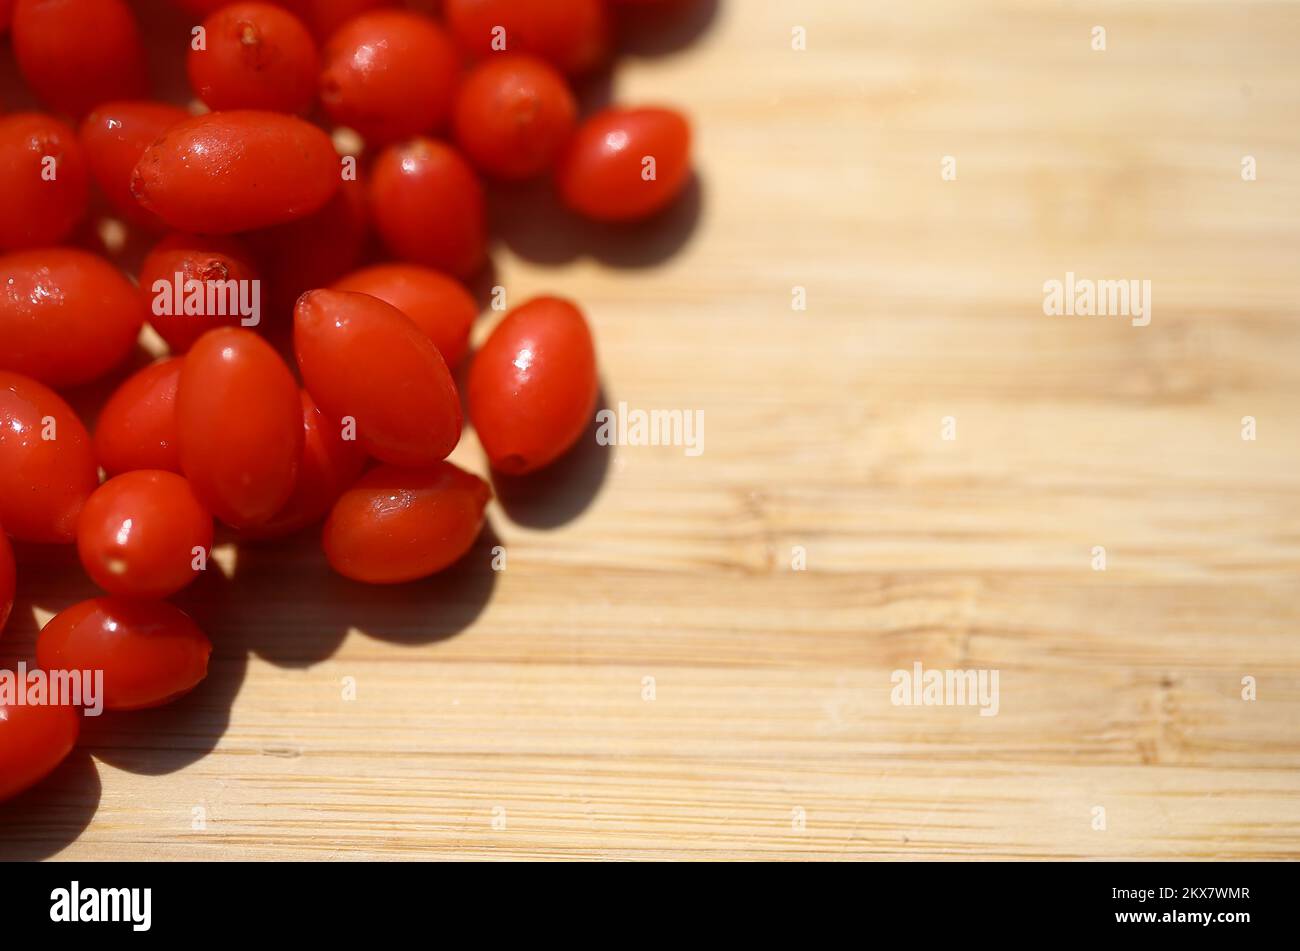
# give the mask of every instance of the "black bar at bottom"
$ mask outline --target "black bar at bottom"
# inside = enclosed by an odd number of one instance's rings
[[[683,932],[659,930],[695,920],[712,927],[804,923],[824,934],[826,926],[851,927],[865,936],[883,925],[920,929],[926,940],[951,936],[1042,936],[1046,927],[1061,935],[1104,935],[1230,941],[1263,926],[1271,932],[1286,925],[1295,867],[1284,863],[928,863],[757,866],[737,864],[716,868],[617,865],[594,872],[583,865],[541,871],[532,866],[320,863],[47,863],[5,866],[0,895],[6,937],[33,932],[84,939],[112,933],[123,938],[248,936],[286,929],[299,938],[339,939],[345,933],[452,924],[459,930],[487,923],[492,932],[504,925],[533,926],[539,938],[583,931],[600,921],[666,937]]]

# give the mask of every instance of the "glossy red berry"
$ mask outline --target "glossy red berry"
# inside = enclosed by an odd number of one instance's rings
[[[459,147],[484,173],[503,180],[523,180],[547,171],[577,126],[577,104],[563,76],[545,61],[527,54],[490,56],[469,73],[459,91],[454,114],[454,131]]]
[[[356,480],[365,467],[367,456],[356,438],[345,438],[346,426],[322,413],[308,392],[302,391],[304,449],[294,492],[289,501],[270,521],[241,532],[241,538],[264,539],[280,537],[294,533],[322,520],[343,491]]]
[[[21,113],[0,117],[0,232],[0,251],[54,244],[66,239],[85,215],[89,196],[89,179],[84,152],[72,129],[57,119],[39,113]]]
[[[241,329],[217,329],[203,336],[184,358],[177,397],[181,465],[198,498],[209,511],[231,526],[241,528],[269,521],[288,501],[294,489],[303,446],[302,411],[298,388],[289,370],[271,346],[253,332]]]
[[[432,465],[448,456],[459,440],[462,422],[458,392],[446,364],[432,340],[397,308],[366,294],[317,289],[302,296],[295,309],[294,346],[305,385],[324,413],[332,420],[355,419],[357,439],[369,454],[383,461],[401,465]]]
[[[23,78],[44,102],[57,111],[80,117],[96,105],[110,100],[139,98],[147,92],[146,55],[131,8],[122,0],[16,0],[12,25],[14,54]]]
[[[676,111],[658,108],[608,108],[583,122],[557,163],[556,178],[560,193],[567,206],[594,220],[613,222],[642,220],[663,209],[681,194],[691,179],[690,128],[685,119]]]
[[[324,528],[323,543],[328,561],[335,571],[354,580],[375,584],[388,584],[412,581],[439,572],[456,562],[471,548],[480,531],[491,492],[485,481],[445,461],[428,468],[404,468],[385,464],[368,472],[339,497]]]
[[[224,234],[269,226],[305,217],[323,207],[336,192],[341,180],[340,161],[327,134],[299,118],[274,112],[239,110],[201,115],[175,125],[147,149],[133,173],[131,190],[139,202],[175,229],[192,233]]]
[[[80,511],[99,480],[89,435],[74,411],[57,394],[35,380],[0,370],[0,524],[16,539],[33,542],[66,543],[73,540]]]
[[[472,56],[485,57],[506,52],[525,52],[544,58],[567,74],[577,74],[589,71],[607,60],[611,46],[611,22],[603,0],[445,0],[444,11],[448,25],[462,48]]]
[[[164,238],[149,252],[139,268],[139,287],[147,308],[149,323],[166,342],[173,353],[185,353],[204,332],[221,327],[257,326],[261,319],[262,305],[259,273],[250,251],[239,239],[231,236],[199,236],[174,232]]]
[[[410,136],[440,131],[448,121],[459,77],[460,62],[455,46],[438,23],[413,11],[382,9],[360,15],[340,26],[325,46],[320,83],[320,100],[334,123],[355,129],[373,149]]]
[[[103,707],[108,710],[131,710],[161,706],[189,692],[205,678],[212,646],[208,638],[188,615],[168,602],[101,597],[79,603],[54,616],[39,633],[36,652],[39,665],[47,671],[64,670],[103,671]]]
[[[0,803],[35,785],[48,776],[72,751],[79,735],[81,714],[72,707],[52,704],[28,704],[0,703]]]
[[[374,162],[369,185],[370,210],[376,229],[390,251],[399,258],[444,271],[464,280],[476,273],[485,262],[487,238],[486,205],[482,186],[470,165],[451,147],[429,139],[419,138],[386,149]]]
[[[91,579],[108,593],[129,597],[151,599],[166,598],[191,583],[206,566],[213,542],[213,519],[198,501],[185,478],[162,470],[137,470],[114,477],[95,490],[84,505],[78,521],[77,544],[80,560]]]
[[[315,42],[302,21],[279,6],[260,2],[238,2],[223,7],[202,22],[206,40],[202,49],[189,48],[186,68],[193,91],[213,110],[256,109],[293,113],[305,113],[315,100],[319,62]]]
[[[125,276],[105,260],[87,252],[69,248],[50,248],[17,252],[0,258],[0,368],[21,373],[55,386],[75,385],[94,380],[122,362],[135,347],[145,311],[134,288]]]
[[[430,337],[450,369],[455,368],[462,360],[468,348],[470,331],[479,311],[477,302],[462,284],[442,273],[419,265],[394,263],[376,265],[351,273],[334,284],[332,290],[364,293],[380,299],[400,310]]]
[[[130,184],[134,169],[148,147],[170,128],[189,117],[185,110],[165,103],[145,101],[114,101],[97,106],[80,125],[79,136],[93,180],[116,212],[132,224],[154,230],[162,230],[165,226],[157,217],[144,209],[131,193]]]
[[[519,306],[503,319],[474,358],[469,377],[468,394],[471,420],[493,468],[512,475],[533,471],[554,461],[576,442],[592,422],[599,386],[592,336],[581,312],[570,302],[546,296]]]
[[[183,360],[177,357],[162,360],[142,369],[125,380],[102,407],[97,420],[94,435],[94,450],[99,463],[110,477],[129,471],[143,469],[157,469],[181,473],[176,405],[176,396]]]

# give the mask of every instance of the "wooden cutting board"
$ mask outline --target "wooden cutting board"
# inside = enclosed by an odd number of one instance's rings
[[[580,299],[597,332],[606,406],[703,412],[704,448],[586,446],[543,478],[500,489],[484,540],[459,569],[407,589],[367,589],[330,577],[312,539],[238,552],[182,599],[218,644],[208,682],[174,708],[91,723],[82,750],[47,785],[0,810],[0,856],[109,859],[1297,857],[1300,853],[1300,371],[1300,125],[1300,4],[1267,2],[1061,2],[705,0],[668,30],[644,30],[599,97],[684,104],[697,124],[699,187],[660,223],[625,233],[564,223],[536,190],[497,197],[496,278],[514,303],[546,291]],[[3,646],[9,660],[26,656],[41,620],[92,591],[62,551],[22,565],[22,596]],[[1075,279],[1151,281],[1150,320],[1044,314],[1044,282]],[[998,709],[894,704],[892,674],[925,669],[998,671]],[[484,471],[470,433],[454,459]]]

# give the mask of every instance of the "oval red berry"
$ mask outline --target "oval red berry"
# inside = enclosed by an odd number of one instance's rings
[[[212,646],[209,640],[190,617],[168,602],[102,597],[78,603],[54,616],[41,631],[36,644],[37,661],[44,670],[103,671],[103,707],[108,710],[135,710],[163,705],[189,692],[205,678]]]
[[[446,0],[443,13],[460,46],[472,56],[487,57],[507,52],[526,52],[542,57],[567,74],[577,74],[589,71],[607,59],[611,48],[611,23],[603,0]]]
[[[185,110],[169,104],[145,101],[116,101],[100,105],[89,114],[80,126],[79,135],[94,181],[116,211],[133,224],[157,231],[165,227],[157,217],[143,208],[131,193],[130,187],[133,171],[147,148],[168,129],[189,117]]]
[[[181,473],[176,412],[176,396],[183,360],[177,357],[163,360],[142,369],[123,382],[102,407],[96,423],[94,447],[99,463],[110,477],[128,471],[140,469],[157,469]]]
[[[400,583],[422,578],[442,570],[459,560],[472,546],[483,525],[485,507],[492,494],[486,482],[446,461],[429,468],[407,468],[383,465],[368,472],[341,496],[333,508],[324,530],[324,548],[330,564],[339,573],[354,580],[376,584]]]
[[[368,453],[383,461],[401,465],[431,465],[445,458],[456,446],[463,426],[458,392],[443,358],[429,337],[397,308],[366,294],[317,289],[302,296],[295,309],[294,345],[305,385],[319,406],[331,419],[354,419],[357,439]]]
[[[397,257],[443,271],[465,280],[481,268],[486,258],[487,236],[486,201],[481,183],[470,165],[449,145],[419,137],[383,151],[374,162],[369,183],[370,209],[376,228],[388,249]]]
[[[155,599],[168,597],[193,582],[206,567],[213,540],[212,517],[197,500],[188,482],[179,475],[159,470],[139,470],[119,475],[100,486],[86,501],[78,520],[77,543],[81,563],[93,581],[109,593],[127,597]]]
[[[201,50],[191,46],[187,60],[188,78],[195,93],[213,110],[256,109],[295,113],[306,112],[315,99],[319,59],[314,40],[301,20],[278,6],[259,2],[238,2],[223,7],[204,20],[205,44]]]
[[[320,83],[320,99],[333,122],[356,130],[373,149],[410,136],[441,131],[449,117],[459,77],[460,61],[454,44],[436,21],[412,11],[384,9],[361,14],[340,27],[325,45]]]
[[[457,96],[454,127],[457,144],[484,173],[505,180],[523,180],[547,171],[576,128],[577,103],[562,75],[540,58],[525,55],[491,56],[468,74]]]
[[[13,797],[43,780],[65,759],[75,746],[80,729],[81,713],[72,707],[52,704],[0,704],[0,802]]]
[[[283,507],[294,490],[303,444],[302,412],[298,388],[288,368],[269,344],[249,330],[220,328],[201,337],[185,358],[176,395],[181,465],[201,503],[218,518],[237,529],[269,521]]]
[[[172,233],[154,246],[140,266],[139,287],[147,306],[149,323],[166,342],[173,353],[185,353],[206,331],[222,327],[259,326],[262,314],[261,283],[257,266],[249,249],[236,237]]]
[[[592,421],[599,386],[593,341],[583,314],[571,303],[555,298],[538,298],[515,309],[504,318],[474,358],[469,377],[468,392],[471,420],[493,467],[508,474],[520,474],[543,467],[558,458],[578,440]]]
[[[341,163],[328,136],[317,127],[290,115],[250,110],[212,113],[192,118],[174,126],[145,151],[133,174],[131,189],[138,201],[174,229],[201,234],[227,234],[286,222],[307,216],[326,205],[341,183]]]
[[[400,310],[430,337],[450,368],[455,368],[462,360],[468,348],[470,331],[479,311],[478,304],[463,284],[433,269],[411,264],[392,263],[375,265],[355,272],[334,283],[332,290],[364,293],[380,299]]]
[[[654,108],[610,108],[591,117],[582,124],[557,163],[556,177],[561,196],[570,207],[591,219],[613,222],[642,220],[665,208],[684,191],[690,180],[690,128],[685,119],[673,110]]]
[[[145,311],[132,283],[106,260],[84,251],[68,248],[53,248],[18,252],[0,258],[0,369],[18,372],[54,386],[78,385],[94,380],[124,361],[135,347]]]
[[[57,111],[79,117],[98,104],[111,100],[138,98],[147,91],[146,55],[132,11],[124,0],[16,0],[13,18],[13,49],[22,77],[41,99]]]
[[[85,215],[89,196],[89,179],[84,151],[72,129],[57,119],[37,113],[21,113],[0,117],[0,227],[0,251],[55,244],[66,239]]]
[[[75,537],[77,520],[86,499],[100,482],[88,432],[71,407],[49,388],[27,377],[0,371],[0,523],[13,537],[25,541],[47,543],[68,543]]]

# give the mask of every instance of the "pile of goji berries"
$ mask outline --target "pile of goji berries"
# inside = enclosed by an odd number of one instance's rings
[[[554,462],[589,430],[599,387],[589,324],[577,305],[556,297],[537,298],[510,311],[472,358],[463,395],[451,372],[465,359],[479,304],[464,284],[485,267],[489,236],[483,179],[514,182],[548,176],[570,212],[605,223],[652,218],[680,195],[691,176],[689,126],[671,109],[610,107],[583,120],[570,84],[610,61],[613,6],[656,0],[444,0],[439,17],[386,0],[173,0],[195,24],[183,42],[192,106],[150,100],[149,53],[133,8],[124,0],[0,0],[0,22],[24,83],[47,111],[0,115],[0,630],[12,609],[16,579],[13,540],[75,546],[87,574],[107,594],[62,610],[40,631],[35,658],[41,671],[102,671],[104,708],[127,711],[161,705],[193,689],[206,675],[211,643],[195,621],[166,600],[205,570],[218,519],[242,542],[285,536],[320,524],[328,564],[347,578],[380,585],[412,581],[445,569],[467,553],[482,528],[489,484],[445,460],[462,436],[462,400],[493,469],[519,477]],[[49,774],[76,744],[81,716],[70,705],[0,701],[0,800]],[[100,408],[93,436],[58,391],[123,373],[147,320],[171,354],[126,378]],[[86,224],[97,205],[153,245],[134,275],[120,270]],[[335,146],[360,139],[359,155]]]

